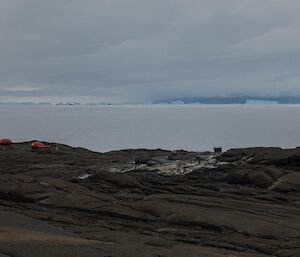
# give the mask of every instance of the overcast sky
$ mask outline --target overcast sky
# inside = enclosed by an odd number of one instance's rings
[[[45,101],[72,101],[147,102],[160,100],[166,98],[178,98],[194,96],[227,96],[235,94],[278,95],[300,95],[300,0],[294,0],[0,0],[0,101],[20,100]]]

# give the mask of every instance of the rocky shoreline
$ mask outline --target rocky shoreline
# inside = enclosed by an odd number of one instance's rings
[[[194,257],[240,256],[249,257],[263,256],[296,257],[300,256],[300,148],[291,149],[271,148],[251,148],[230,150],[217,157],[208,152],[202,153],[182,151],[149,150],[143,149],[98,153],[79,148],[74,148],[60,144],[50,144],[56,150],[49,154],[32,151],[29,146],[31,142],[23,142],[0,148],[0,257],[57,256],[71,257],[75,256],[132,257],[138,256],[149,257]]]

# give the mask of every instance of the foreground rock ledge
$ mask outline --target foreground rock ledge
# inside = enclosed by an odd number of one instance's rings
[[[141,149],[110,152],[102,154],[58,144],[52,144],[55,151],[49,155],[31,151],[29,141],[0,149],[0,257],[5,256],[27,257],[32,256],[62,256],[67,257],[75,256],[132,257],[136,256],[153,257],[195,256],[200,257],[235,256],[254,257],[263,256],[296,257],[300,256],[300,149],[285,150],[278,148],[252,148],[231,150],[216,158],[210,153],[200,153],[181,151],[147,150]]]

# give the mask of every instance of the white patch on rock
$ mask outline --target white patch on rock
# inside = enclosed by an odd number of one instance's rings
[[[228,163],[222,162],[218,162],[214,155],[210,155],[208,156],[203,156],[203,159],[200,161],[178,160],[168,160],[165,162],[157,162],[157,164],[150,165],[144,164],[139,164],[131,163],[124,167],[120,168],[113,167],[108,170],[111,172],[126,173],[139,171],[148,172],[156,172],[161,174],[170,175],[182,175],[190,173],[194,170],[202,168],[212,169]]]
[[[77,178],[82,180],[85,179],[86,179],[92,175],[89,174],[84,174],[77,177]]]

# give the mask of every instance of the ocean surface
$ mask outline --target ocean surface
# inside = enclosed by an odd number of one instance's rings
[[[168,105],[120,106],[22,106],[0,105],[0,138],[10,137],[15,142],[34,140],[33,139],[57,142],[103,152],[114,150],[133,148],[147,148],[180,149],[200,151],[205,150],[211,150],[215,146],[221,146],[225,149],[240,147],[267,146],[279,146],[285,148],[300,146],[300,105]]]

